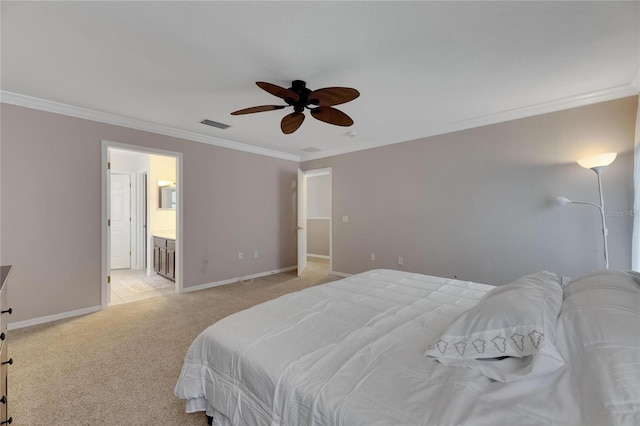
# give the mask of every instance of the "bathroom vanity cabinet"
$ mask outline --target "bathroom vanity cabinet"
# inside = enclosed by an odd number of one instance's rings
[[[171,280],[175,281],[175,239],[171,239],[162,237],[154,236],[153,239],[153,266],[155,272]]]

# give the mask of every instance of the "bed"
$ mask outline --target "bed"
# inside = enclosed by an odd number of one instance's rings
[[[186,401],[186,412],[205,411],[214,425],[264,425],[299,426],[322,425],[636,425],[640,424],[640,273],[609,271],[594,273],[575,280],[562,288],[556,275],[543,271],[497,287],[483,284],[390,270],[374,270],[286,295],[222,319],[201,333],[189,347],[174,395]]]

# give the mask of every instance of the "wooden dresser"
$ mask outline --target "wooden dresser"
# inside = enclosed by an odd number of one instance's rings
[[[13,361],[8,355],[7,328],[7,323],[6,316],[12,314],[12,308],[8,307],[7,302],[7,283],[12,267],[11,265],[0,266],[1,275],[0,290],[0,363],[0,425],[11,424],[13,420],[9,415],[8,400],[8,388],[7,383],[8,370]]]

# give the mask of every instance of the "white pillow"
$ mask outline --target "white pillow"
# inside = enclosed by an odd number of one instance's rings
[[[553,372],[565,364],[554,345],[556,324],[563,298],[563,292],[558,278],[555,274],[545,271],[523,277],[509,284],[498,286],[490,291],[473,307],[459,316],[427,350],[425,355],[436,359],[445,365],[468,367],[494,380],[508,382],[536,377]]]

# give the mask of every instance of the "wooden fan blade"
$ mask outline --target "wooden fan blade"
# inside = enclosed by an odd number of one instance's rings
[[[299,95],[293,91],[270,83],[264,82],[256,82],[257,85],[264,90],[273,95],[283,99],[289,104],[297,102],[299,99]]]
[[[300,127],[303,122],[305,118],[304,114],[300,112],[294,112],[288,115],[287,115],[282,119],[281,124],[281,130],[286,134],[290,134],[296,131]]]
[[[357,98],[360,94],[356,89],[345,87],[329,87],[316,90],[312,92],[308,95],[309,103],[320,106],[321,107],[337,105],[351,101]]]
[[[337,109],[330,107],[319,107],[311,109],[311,113],[313,117],[319,120],[330,124],[347,127],[350,126],[354,123],[352,119],[345,113]]]
[[[261,105],[263,106],[259,106],[251,107],[232,112],[231,115],[238,115],[254,113],[261,112],[269,111],[273,110],[277,110],[285,108],[285,106],[279,105]]]

